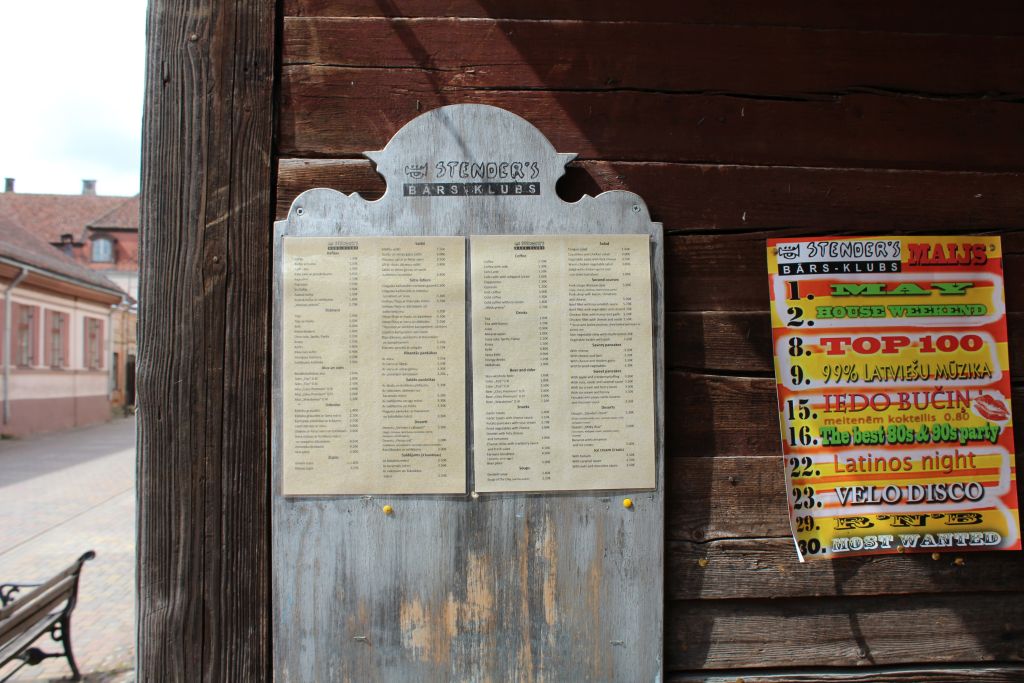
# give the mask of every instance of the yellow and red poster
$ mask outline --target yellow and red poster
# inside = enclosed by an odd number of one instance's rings
[[[767,241],[775,367],[791,523],[801,561],[868,554],[1021,549],[1017,501],[1001,247],[999,237],[902,237],[866,238],[782,238]]]

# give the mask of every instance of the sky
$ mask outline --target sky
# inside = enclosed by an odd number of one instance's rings
[[[0,177],[15,177],[15,192],[79,194],[83,179],[97,179],[97,193],[107,195],[132,195],[138,192],[143,91],[144,87],[146,0],[51,0],[44,2],[0,0]]]

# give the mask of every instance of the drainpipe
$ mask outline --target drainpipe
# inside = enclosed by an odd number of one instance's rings
[[[8,425],[10,418],[10,411],[9,390],[11,361],[12,315],[12,308],[11,293],[24,279],[28,274],[28,270],[23,268],[17,276],[9,285],[5,291],[4,298],[4,329],[7,339],[3,341],[3,424]]]

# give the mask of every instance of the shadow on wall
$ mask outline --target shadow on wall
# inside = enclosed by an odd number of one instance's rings
[[[777,550],[788,542],[788,525],[771,366],[770,330],[763,230],[736,209],[736,219],[723,227],[721,216],[700,214],[691,224],[666,224],[666,231],[716,228],[715,236],[697,236],[740,246],[714,263],[721,293],[701,300],[722,305],[712,311],[687,293],[688,276],[704,274],[712,261],[667,260],[669,311],[674,289],[687,307],[668,314],[667,543],[666,596],[671,604],[666,624],[666,670],[705,667],[713,646],[740,636],[752,638],[744,663],[728,666],[791,666],[785,651],[794,645],[772,629],[792,617],[829,634],[817,656],[821,666],[859,666],[916,661],[914,639],[921,630],[959,634],[955,650],[926,652],[925,661],[969,660],[970,641],[984,618],[969,593],[985,589],[975,568],[993,554],[968,554],[965,565],[956,565],[952,553],[935,560],[928,555],[848,559],[799,565],[795,551],[772,554],[770,563],[749,548],[763,541]],[[608,189],[636,190],[648,203],[653,220],[663,220],[658,205],[688,190],[663,184],[665,197],[645,196],[632,179],[647,161],[718,164],[723,157],[715,142],[739,133],[724,156],[736,164],[799,164],[818,153],[814,129],[823,133],[822,154],[846,155],[838,164],[885,167],[887,158],[876,146],[859,144],[872,127],[883,131],[887,104],[881,98],[861,97],[867,114],[832,97],[805,95],[799,103],[710,91],[687,93],[628,90],[610,73],[604,84],[568,89],[566,73],[593,77],[584,52],[566,46],[554,78],[551,45],[537,45],[519,23],[497,17],[509,13],[505,3],[483,0],[479,4],[498,26],[486,39],[506,42],[532,72],[535,88],[453,88],[452,73],[441,70],[417,33],[416,22],[392,22],[391,27],[430,83],[432,99],[421,110],[464,101],[495,103],[530,118],[529,112],[550,112],[538,126],[561,152],[579,152],[596,162],[573,163],[558,184],[558,195],[567,202]],[[736,599],[726,599],[712,574],[731,542],[749,543],[731,553]],[[995,659],[1015,659],[1014,642],[1020,638],[1011,630],[1003,636],[973,643],[977,653]],[[723,535],[729,511],[720,509],[721,487],[734,487],[749,519],[731,518],[732,539]],[[787,152],[774,127],[788,127],[791,141],[804,123],[810,126],[800,149]],[[720,322],[737,298],[750,307],[740,324],[723,331]],[[726,334],[733,340],[732,352],[751,361],[744,369],[714,352]],[[907,164],[940,165],[911,139],[906,147]],[[624,125],[637,120],[633,107],[653,115],[649,127],[623,135]],[[364,196],[373,200],[383,192],[382,178],[365,178]],[[776,595],[754,595],[750,586],[795,586]],[[968,141],[957,145],[963,165],[982,158],[986,151],[964,152]],[[382,17],[403,14],[391,1],[377,0]],[[774,461],[773,472],[744,464],[742,460]],[[844,199],[863,213],[869,201],[857,196]],[[775,208],[783,216],[797,200],[785,197]],[[688,200],[679,216],[700,208],[700,197]],[[639,67],[623,54],[623,71],[636,75]],[[839,212],[825,200],[818,200],[836,223]],[[742,621],[752,625],[739,634],[727,628]],[[675,548],[684,548],[685,563],[674,563]],[[901,660],[894,639],[908,639]],[[584,140],[586,148],[575,148],[563,139]],[[895,106],[916,107],[921,103],[900,101]],[[721,183],[740,182],[723,174]],[[945,592],[965,593],[963,600]],[[729,289],[745,292],[730,298]]]

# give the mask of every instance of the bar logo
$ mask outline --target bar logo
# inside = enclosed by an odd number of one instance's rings
[[[500,196],[536,196],[540,194],[540,185],[536,182],[469,182],[425,183],[404,183],[403,188],[403,197],[469,197]]]

